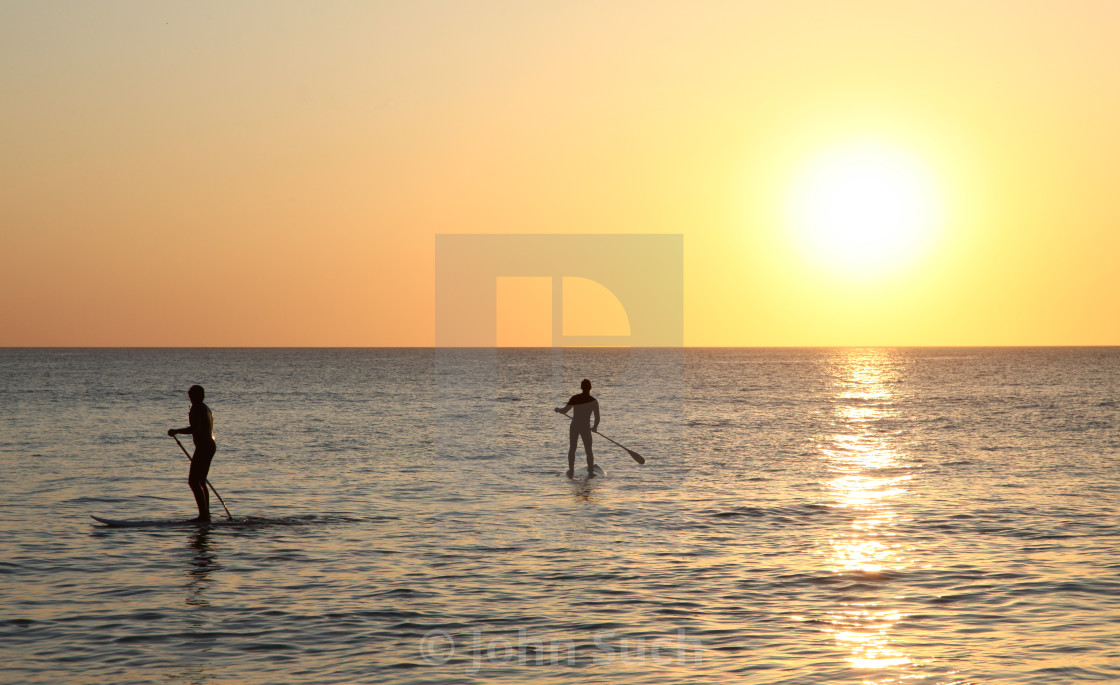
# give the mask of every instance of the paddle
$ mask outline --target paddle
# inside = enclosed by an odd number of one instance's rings
[[[597,434],[623,449],[640,465],[644,465],[646,460],[638,453],[630,449],[610,438],[604,435],[595,429],[592,431]],[[570,418],[567,413],[560,412],[556,412],[565,417]]]
[[[212,484],[211,484],[207,478],[206,483],[214,494],[219,500],[225,510],[227,516],[230,521],[234,520],[227,506]],[[175,435],[171,435],[189,461],[193,461],[190,455]]]
[[[641,465],[645,463],[645,459],[638,453],[624,446],[610,438],[600,433],[596,430],[592,431],[623,449],[628,453],[630,457],[634,459],[637,463]]]

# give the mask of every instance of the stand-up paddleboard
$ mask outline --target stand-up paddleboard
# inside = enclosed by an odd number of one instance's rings
[[[203,522],[187,519],[159,519],[155,520],[133,519],[121,520],[109,519],[91,515],[91,518],[110,527],[132,527],[137,528],[170,527],[210,526],[219,521],[209,521]]]
[[[585,480],[587,477],[586,469],[577,469],[573,472],[573,480]],[[605,477],[605,472],[597,463],[593,468],[593,472],[596,477]],[[558,475],[562,477],[566,476],[566,471],[562,471]]]

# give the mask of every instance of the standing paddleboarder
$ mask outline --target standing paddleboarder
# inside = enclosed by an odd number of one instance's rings
[[[570,443],[568,455],[568,465],[567,476],[570,480],[574,475],[574,462],[578,439],[582,437],[586,457],[588,478],[594,477],[594,460],[592,448],[592,432],[597,430],[600,420],[600,415],[598,402],[590,393],[592,385],[590,380],[584,378],[581,382],[582,393],[571,396],[566,406],[555,408],[556,413],[567,414],[570,408],[575,410],[570,426]],[[594,425],[589,424],[592,413],[595,420]]]
[[[207,476],[211,461],[216,451],[216,443],[213,432],[213,414],[204,402],[204,388],[199,385],[192,385],[187,392],[191,402],[189,413],[189,426],[181,429],[170,429],[167,434],[173,437],[177,434],[191,434],[195,446],[188,477],[188,482],[197,503],[199,515],[194,521],[205,522],[210,520],[209,501],[209,493],[207,487]]]

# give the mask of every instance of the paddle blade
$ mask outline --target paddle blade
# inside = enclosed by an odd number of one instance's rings
[[[645,459],[638,453],[628,449],[625,449],[628,453],[638,464],[642,465],[645,463]]]

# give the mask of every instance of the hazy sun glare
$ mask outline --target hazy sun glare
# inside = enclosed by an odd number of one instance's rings
[[[878,142],[857,142],[836,146],[823,152],[806,164],[791,186],[786,208],[788,220],[802,251],[822,267],[848,275],[870,278],[898,269],[920,255],[933,239],[940,220],[941,208],[935,181],[929,170],[918,160],[899,150]]]

